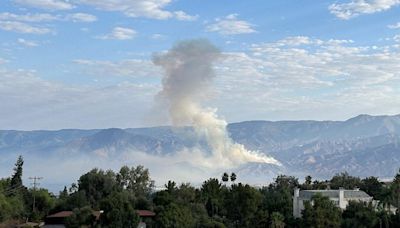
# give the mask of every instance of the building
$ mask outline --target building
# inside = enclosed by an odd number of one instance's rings
[[[360,189],[350,190],[341,189],[335,190],[301,190],[296,187],[294,191],[293,202],[293,216],[297,218],[301,217],[302,210],[304,210],[304,201],[310,201],[313,196],[317,194],[328,197],[332,201],[333,201],[335,205],[344,210],[347,206],[350,201],[360,201],[369,203],[373,203],[373,198],[363,191],[359,190]]]
[[[66,220],[68,217],[72,216],[73,212],[74,211],[61,211],[54,214],[52,214],[46,217],[45,221],[45,225],[42,227],[49,228],[65,228]],[[140,222],[139,223],[138,228],[146,228],[147,224],[152,222],[152,219],[157,215],[153,212],[148,210],[138,210],[136,211],[140,218]],[[92,211],[93,219],[94,217],[95,222],[98,222],[103,211]]]
[[[44,227],[47,228],[61,228],[65,227],[66,219],[72,215],[74,213],[71,211],[61,211],[54,214],[52,214],[46,217]],[[94,216],[94,220],[97,221],[98,221],[102,212],[103,211],[93,211],[92,214]]]
[[[137,212],[140,218],[140,221],[138,225],[138,228],[146,228],[148,223],[150,223],[155,215],[157,215],[153,212],[148,210],[137,210]]]

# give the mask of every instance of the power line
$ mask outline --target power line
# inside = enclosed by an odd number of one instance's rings
[[[42,179],[43,179],[43,177],[39,177],[33,176],[35,177],[29,177],[30,180],[33,180],[33,183],[31,183],[33,186],[33,193],[32,191],[33,199],[33,203],[32,210],[34,213],[35,209],[35,202],[36,204],[35,197],[36,187],[40,185],[40,183],[38,181]]]

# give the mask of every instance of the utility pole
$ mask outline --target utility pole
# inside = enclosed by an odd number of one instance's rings
[[[32,193],[33,197],[33,201],[32,212],[36,211],[35,210],[35,197],[36,187],[40,185],[40,183],[38,181],[42,179],[43,179],[43,177],[39,177],[33,176],[35,177],[29,177],[30,180],[33,180],[33,183],[31,183],[33,186],[33,191]]]

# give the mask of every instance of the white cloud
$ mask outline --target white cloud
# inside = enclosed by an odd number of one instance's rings
[[[45,22],[52,21],[60,19],[59,18],[58,16],[50,15],[52,14],[43,13],[29,14],[31,13],[25,14],[15,14],[7,12],[3,12],[5,13],[0,13],[0,20],[16,21],[27,22]]]
[[[59,0],[13,0],[17,3],[25,6],[38,8],[50,10],[69,10],[74,8],[74,7],[69,1]]]
[[[68,14],[66,17],[66,19],[74,22],[93,22],[97,21],[97,17],[94,15],[89,14],[85,13],[75,13],[73,14]]]
[[[161,75],[160,70],[153,65],[152,61],[147,60],[133,59],[127,59],[119,61],[114,62],[110,61],[103,61],[83,59],[80,59],[73,61],[83,67],[85,72],[95,76],[102,77],[107,77],[114,76],[121,77],[119,76],[135,78],[141,77],[145,78],[152,77],[157,77]]]
[[[111,33],[104,35],[98,37],[98,38],[102,39],[106,39],[123,40],[128,40],[132,39],[136,36],[137,32],[134,30],[129,28],[119,27],[115,27],[111,32]]]
[[[153,36],[152,34],[150,38],[155,40],[159,40],[167,38],[166,37],[166,36],[162,34],[153,34]]]
[[[211,24],[206,27],[206,31],[211,32],[217,32],[223,35],[233,35],[242,34],[253,33],[257,31],[254,29],[254,25],[251,24],[246,21],[237,19],[238,14],[231,14],[222,19],[218,18],[215,21],[215,23]]]
[[[362,113],[377,114],[395,114],[400,112],[400,64],[400,54],[393,46],[385,47],[373,47],[357,46],[352,40],[322,40],[305,37],[290,37],[271,43],[254,44],[249,51],[243,52],[225,53],[226,57],[217,67],[217,74],[218,96],[212,100],[223,115],[227,116],[230,121],[250,119],[343,119]],[[242,112],[235,112],[236,108],[241,107]]]
[[[77,0],[78,3],[96,7],[98,9],[108,11],[118,11],[129,17],[142,17],[156,19],[163,19],[176,18],[180,20],[194,20],[197,16],[191,16],[182,11],[177,11],[173,12],[163,9],[173,1],[171,0]]]
[[[179,20],[186,21],[194,21],[198,19],[198,15],[192,16],[193,15],[188,15],[188,14],[182,11],[175,11],[174,13],[175,17]]]
[[[400,0],[351,0],[351,2],[345,3],[339,3],[331,4],[329,7],[330,12],[340,19],[347,20],[358,16],[362,14],[370,14],[374,13],[388,10],[391,8],[400,4]]]
[[[35,47],[39,45],[36,43],[37,42],[27,40],[20,38],[17,40],[18,43],[24,46],[29,47]]]
[[[397,23],[392,25],[388,25],[388,28],[393,29],[399,29],[400,27],[400,22]]]
[[[11,31],[21,33],[40,34],[46,34],[51,32],[51,30],[47,28],[36,26],[30,25],[26,23],[15,21],[0,21],[0,29],[7,31]]]
[[[95,15],[84,13],[79,13],[67,14],[66,16],[47,14],[49,13],[42,13],[30,14],[32,13],[24,14],[15,14],[7,12],[3,13],[0,13],[0,20],[5,21],[16,21],[34,23],[46,22],[55,21],[62,21],[83,22],[92,22],[97,21],[97,17]]]
[[[302,36],[297,36],[266,43],[257,43],[242,51],[225,53],[223,58],[216,65],[215,91],[207,96],[213,98],[208,101],[212,107],[218,107],[218,114],[227,118],[229,122],[254,119],[345,119],[362,113],[373,114],[393,114],[400,113],[400,52],[394,48],[395,42],[393,37],[389,42],[394,43],[387,46],[361,46],[352,40],[318,39]],[[125,127],[141,126],[155,122],[147,123],[142,119],[149,115],[155,94],[159,91],[161,70],[153,65],[149,59],[129,59],[114,61],[80,59],[75,61],[78,69],[74,74],[95,78],[97,82],[76,86],[44,80],[34,72],[4,70],[5,65],[0,65],[0,128],[80,128]],[[164,124],[163,119],[156,124]]]
[[[0,129],[58,129],[67,127],[70,128],[92,128],[96,126],[103,128],[114,127],[120,127],[125,128],[131,126],[140,126],[147,111],[150,107],[153,96],[157,91],[159,87],[149,84],[143,83],[119,82],[108,86],[70,85],[59,82],[45,80],[40,78],[35,71],[27,70],[15,70],[5,69],[0,67]],[[137,107],[143,108],[138,111]]]

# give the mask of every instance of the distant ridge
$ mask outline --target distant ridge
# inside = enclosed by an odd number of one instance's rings
[[[273,167],[273,165],[249,164],[236,168],[238,173],[241,177],[255,182],[271,178],[278,173],[290,174],[299,176],[306,175],[323,178],[330,177],[336,173],[346,171],[353,175],[366,176],[392,177],[400,167],[400,115],[386,116],[359,115],[344,121],[315,121],[311,120],[293,121],[247,121],[229,124],[228,129],[231,136],[236,142],[243,144],[249,149],[256,150],[274,157],[282,163],[284,167]],[[185,148],[202,147],[205,151],[209,150],[204,141],[195,139],[193,131],[190,127],[179,128],[161,127],[120,129],[116,128],[88,130],[70,129],[54,131],[28,131],[0,130],[0,153],[3,158],[0,162],[0,166],[20,154],[45,158],[68,156],[89,155],[97,155],[99,151],[109,159],[114,159],[126,151],[139,151],[152,155],[163,156],[175,153]]]

